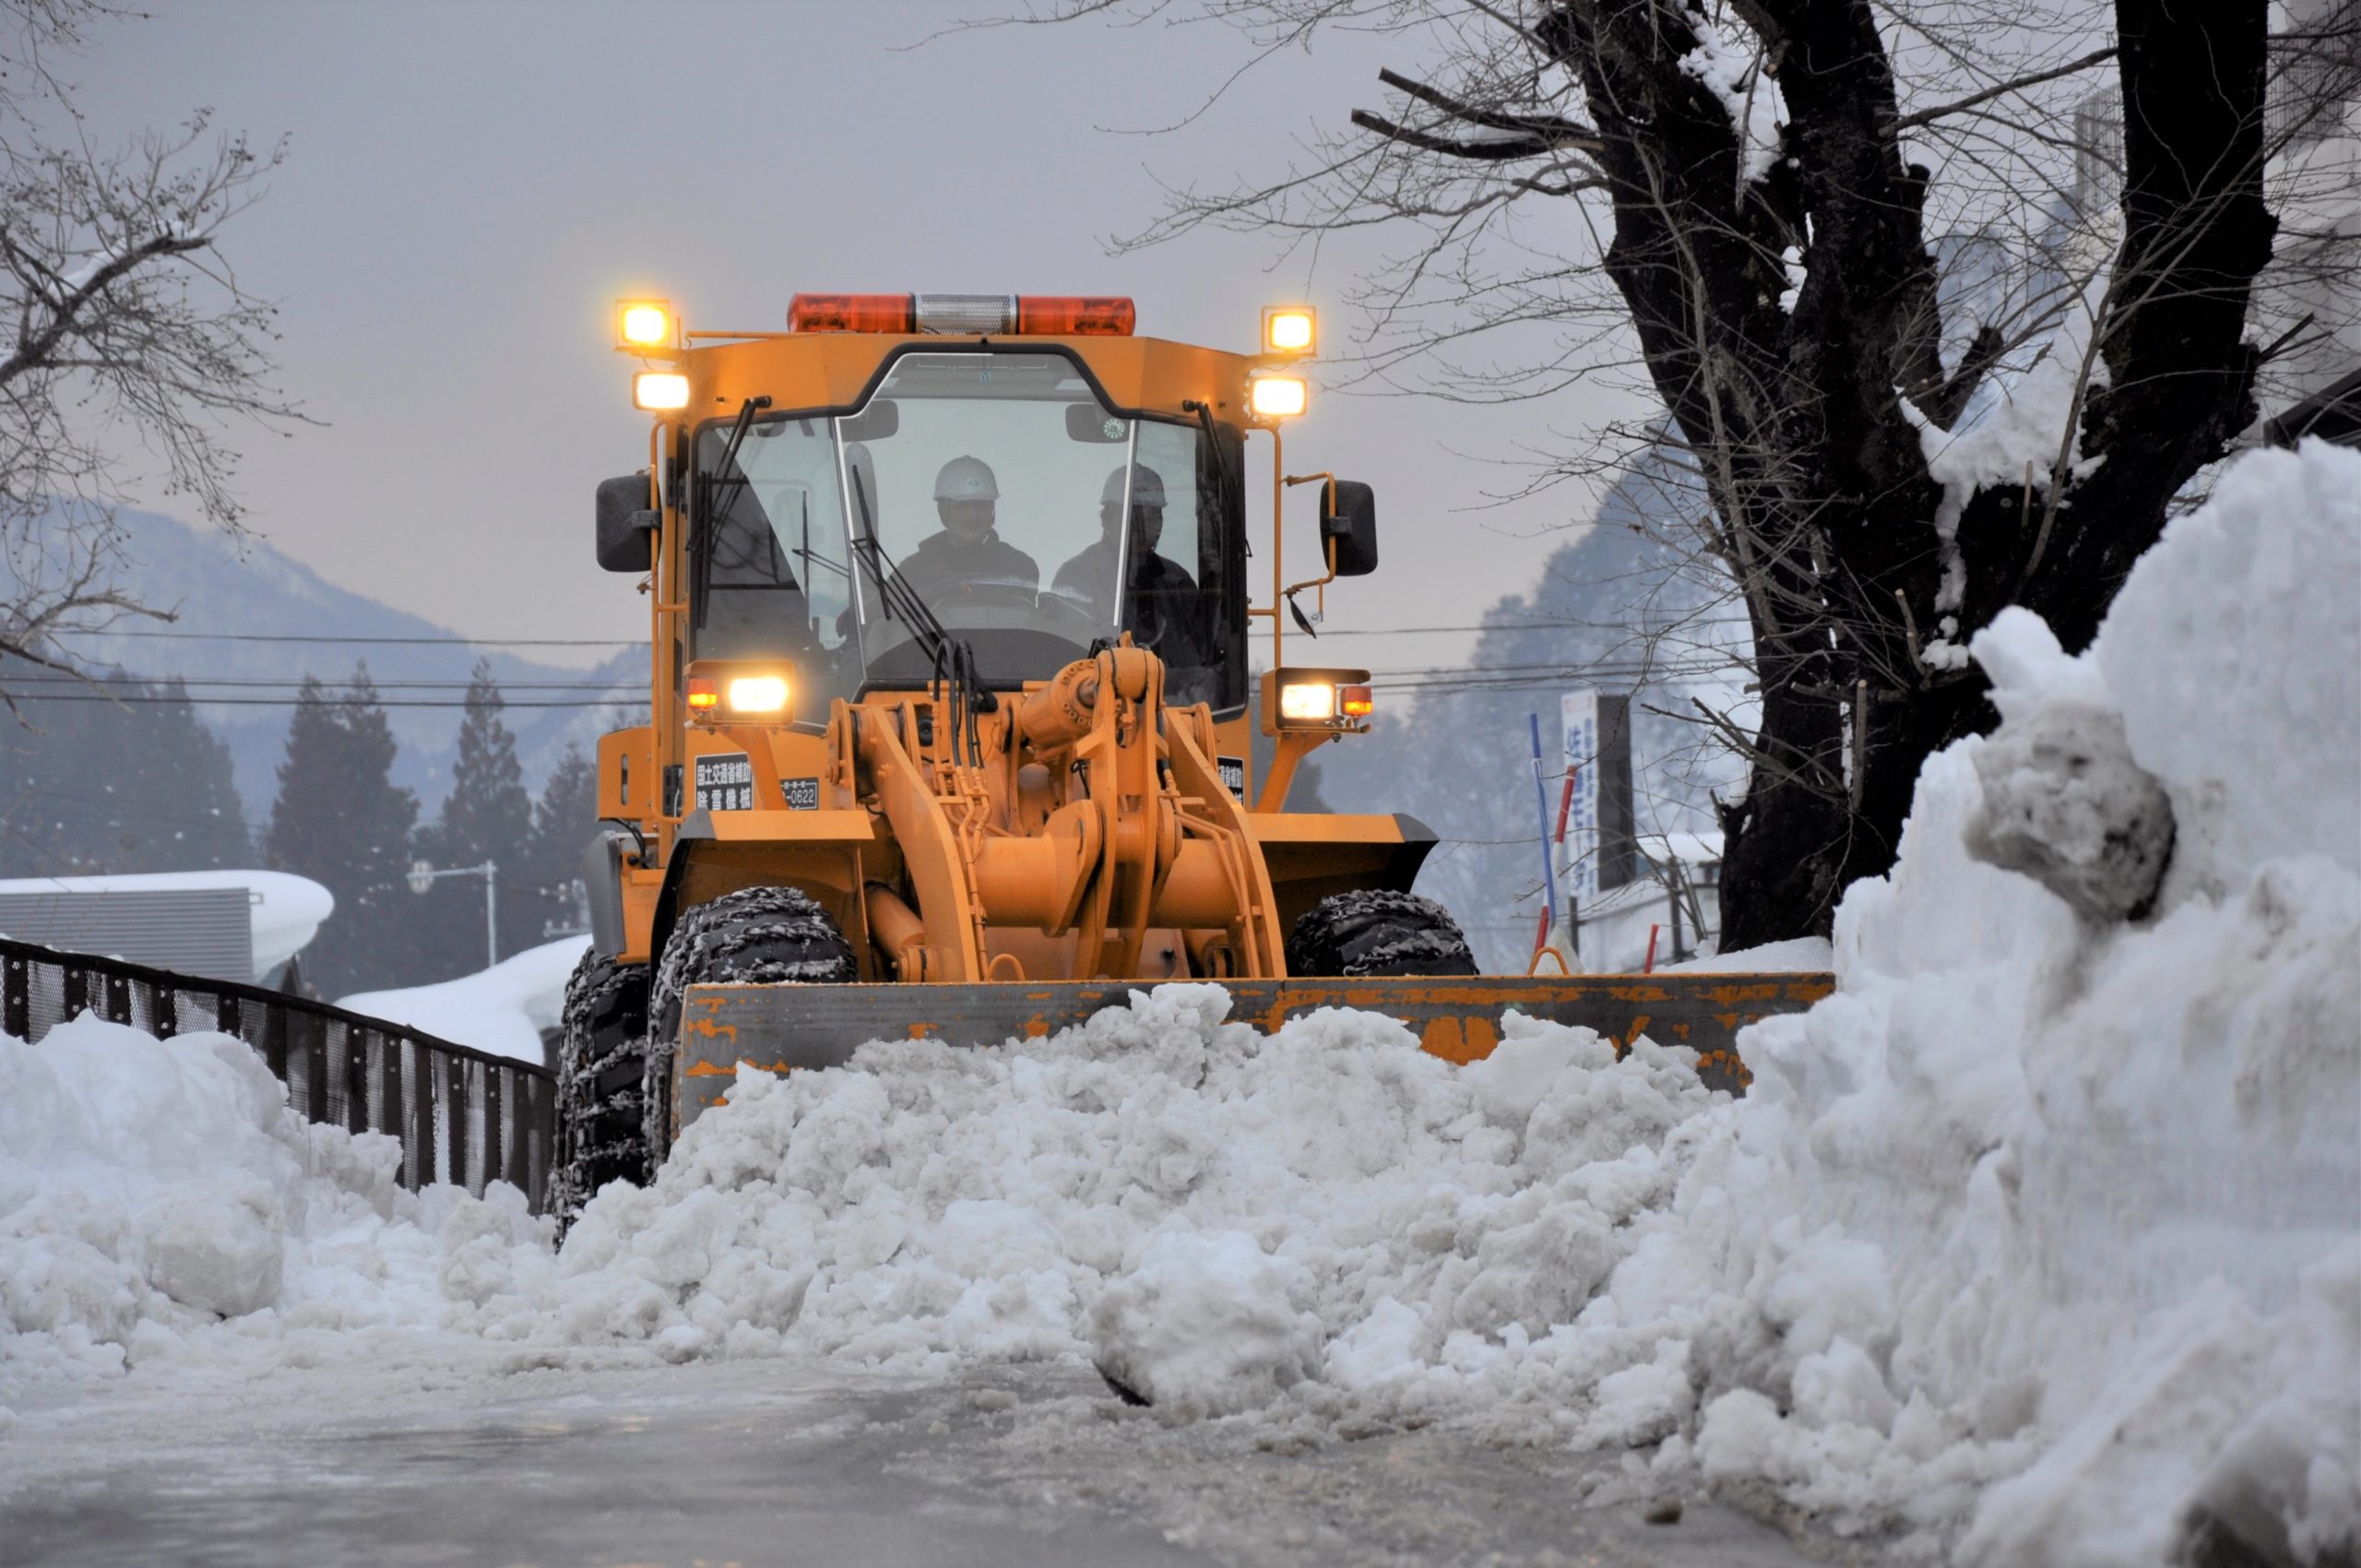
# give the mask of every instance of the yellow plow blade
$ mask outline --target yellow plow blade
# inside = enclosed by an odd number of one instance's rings
[[[1418,1034],[1425,1050],[1458,1063],[1487,1057],[1501,1038],[1501,1019],[1511,1009],[1538,1019],[1592,1028],[1626,1048],[1639,1037],[1697,1050],[1701,1075],[1710,1086],[1741,1093],[1749,1075],[1734,1050],[1738,1030],[1764,1016],[1802,1011],[1834,990],[1829,973],[1638,975],[1255,980],[1223,981],[1233,1001],[1228,1017],[1267,1032],[1321,1007],[1352,1008],[1392,1016]],[[741,1061],[771,1071],[821,1068],[846,1063],[857,1047],[871,1040],[925,1037],[972,1047],[1051,1035],[1157,982],[1101,980],[1083,982],[896,983],[836,985],[696,985],[687,991],[674,1072],[675,1132],[725,1096]]]

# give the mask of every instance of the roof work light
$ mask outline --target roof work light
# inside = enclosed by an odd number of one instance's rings
[[[673,343],[673,316],[668,302],[657,300],[623,300],[617,303],[617,349],[628,351],[645,352],[670,348]]]
[[[1302,415],[1308,404],[1308,383],[1300,377],[1271,374],[1257,374],[1251,377],[1249,385],[1249,403],[1252,413],[1263,420],[1276,420]]]
[[[1263,311],[1263,344],[1264,351],[1269,353],[1309,357],[1316,352],[1316,314],[1310,306],[1269,306]]]
[[[689,385],[687,376],[676,373],[661,372],[642,372],[634,376],[634,405],[643,411],[676,410],[685,408],[689,400]]]

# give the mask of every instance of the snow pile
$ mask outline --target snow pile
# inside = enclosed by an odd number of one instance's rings
[[[2132,573],[2089,658],[2068,659],[2035,616],[2010,613],[1975,641],[2008,723],[1993,742],[1962,743],[1928,763],[1895,873],[1851,892],[1838,915],[1839,997],[1747,1037],[1756,1086],[1691,1168],[1674,1216],[1609,1288],[1619,1317],[1697,1325],[1691,1369],[1708,1387],[1694,1448],[1708,1475],[1769,1477],[1797,1502],[1844,1516],[1973,1521],[1959,1550],[1964,1562],[2164,1562],[2186,1531],[2227,1534],[2263,1561],[2318,1561],[2361,1532],[2361,615],[2350,591],[2361,564],[2361,456],[2311,446],[2248,457]],[[2087,923],[2040,885],[1969,858],[1964,829],[1995,808],[1980,771],[2025,735],[2072,731],[2075,749],[2097,758],[2118,724],[2135,766],[2162,781],[2180,830],[2155,912],[2142,925]],[[2076,801],[2125,793],[2121,776],[2104,766],[2019,818],[2067,861],[2094,849]],[[1701,1313],[1647,1280],[1655,1268],[1726,1294]],[[1738,1223],[1720,1230],[1709,1212],[1735,1200]]]
[[[846,1068],[776,1078],[742,1068],[730,1104],[692,1124],[651,1189],[612,1185],[593,1200],[570,1236],[547,1304],[486,1324],[504,1336],[647,1339],[678,1355],[806,1349],[924,1367],[963,1359],[1093,1355],[1114,1380],[1170,1408],[1218,1413],[1250,1408],[1302,1384],[1386,1383],[1399,1364],[1497,1360],[1503,1327],[1539,1336],[1572,1317],[1630,1247],[1622,1224],[1672,1192],[1665,1138],[1719,1098],[1698,1084],[1689,1054],[1643,1044],[1621,1062],[1596,1033],[1519,1021],[1491,1060],[1462,1070],[1429,1054],[1393,1019],[1325,1009],[1267,1036],[1224,1020],[1230,999],[1216,985],[1166,985],[1050,1039],[976,1051],[921,1040],[871,1044]]]
[[[587,935],[561,939],[521,952],[486,969],[453,980],[420,987],[360,993],[340,999],[336,1005],[362,1015],[408,1026],[453,1043],[537,1064],[545,1063],[541,1030],[558,1027],[566,980],[590,942]]]
[[[287,1107],[285,1091],[253,1049],[224,1034],[191,1034],[165,1040],[86,1015],[52,1030],[37,1047],[0,1035],[0,1408],[10,1385],[29,1379],[121,1372],[130,1364],[186,1354],[214,1333],[246,1340],[381,1325],[433,1325],[445,1312],[446,1251],[488,1235],[505,1259],[538,1256],[548,1230],[527,1214],[523,1194],[497,1185],[482,1202],[447,1186],[415,1196],[397,1186],[400,1147],[391,1137],[309,1124]]]

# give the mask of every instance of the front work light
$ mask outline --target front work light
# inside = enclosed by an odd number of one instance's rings
[[[1304,412],[1308,402],[1308,384],[1299,377],[1275,375],[1256,375],[1250,380],[1250,406],[1253,414],[1263,419],[1273,420],[1299,416]]]
[[[734,677],[728,682],[728,707],[735,713],[765,714],[780,712],[788,706],[789,685],[785,678],[776,675]]]
[[[617,303],[617,349],[644,351],[671,347],[673,339],[672,317],[668,303],[660,301],[629,300]]]
[[[1316,316],[1309,306],[1274,306],[1264,308],[1263,315],[1263,345],[1265,352],[1306,356],[1314,354],[1316,347]]]
[[[1327,682],[1302,682],[1281,684],[1279,708],[1282,719],[1296,721],[1326,721],[1335,717],[1337,688]]]
[[[677,410],[685,408],[689,400],[689,383],[686,375],[666,372],[642,372],[634,376],[634,403],[635,408],[647,411]]]

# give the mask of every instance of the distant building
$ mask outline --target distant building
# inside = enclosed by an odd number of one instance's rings
[[[336,905],[328,889],[306,878],[272,871],[219,871],[0,880],[0,935],[65,952],[107,956],[193,976],[249,983],[268,982],[307,944]]]

